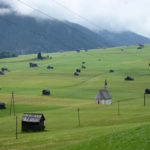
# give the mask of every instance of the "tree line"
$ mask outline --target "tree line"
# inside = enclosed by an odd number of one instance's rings
[[[15,57],[19,56],[15,53],[14,53],[3,51],[4,52],[0,52],[0,59],[5,58]]]

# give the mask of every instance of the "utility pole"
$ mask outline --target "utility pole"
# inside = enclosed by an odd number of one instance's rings
[[[16,115],[16,139],[18,139],[18,119]]]
[[[14,95],[13,91],[11,97],[10,110],[10,115],[11,117],[13,111],[14,115],[15,117],[15,106],[14,99]]]
[[[144,92],[144,106],[146,106],[146,98],[145,100],[146,96],[145,98],[146,94]]]
[[[120,101],[118,101],[118,117],[120,114]]]
[[[79,108],[77,109],[78,115],[78,122],[80,128],[80,109]]]

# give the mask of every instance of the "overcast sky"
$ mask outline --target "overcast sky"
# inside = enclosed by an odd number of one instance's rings
[[[23,2],[24,2],[32,7],[36,8],[42,11],[55,18],[62,20],[66,20],[81,24],[91,29],[96,30],[101,30],[105,29],[113,31],[122,31],[129,30],[146,36],[150,37],[150,0],[19,0]],[[10,5],[12,9],[13,10],[22,15],[27,15],[37,17],[44,17],[34,10],[28,7],[17,0],[0,0],[0,2],[2,2]],[[0,15],[4,14],[5,13],[10,13],[10,11],[6,9],[1,9],[0,11]]]

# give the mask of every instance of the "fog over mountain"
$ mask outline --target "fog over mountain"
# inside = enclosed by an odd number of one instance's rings
[[[40,10],[51,16],[60,20],[66,20],[83,25],[93,30],[98,30],[121,31],[130,31],[150,37],[150,15],[149,17],[150,11],[149,7],[150,5],[150,1],[148,0],[43,0],[45,1],[37,0],[0,0],[1,3],[9,5],[12,11],[15,11],[17,14],[22,15],[33,16],[37,18],[45,18],[46,20],[46,16],[42,15],[35,10],[32,9],[24,4],[22,3],[25,3],[30,6],[32,7]],[[4,13],[4,12],[8,13],[8,11],[0,10],[0,14]]]
[[[54,13],[53,10],[58,10],[54,6],[48,11],[46,9],[50,1],[46,1],[40,5],[39,1],[34,1],[30,4],[28,0],[25,2],[22,0],[10,0],[12,1],[7,0],[5,1],[1,0],[0,3],[0,51],[6,51],[15,52],[19,54],[22,53],[36,53],[40,51],[47,52],[66,50],[89,49],[109,47],[129,45],[134,45],[138,43],[142,43],[145,44],[150,43],[150,39],[130,31],[119,28],[122,26],[115,26],[118,27],[114,29],[110,27],[107,29],[108,26],[102,27],[105,23],[106,18],[101,21],[102,23],[97,24],[95,17],[95,22],[88,19],[78,14],[76,14],[74,10],[72,12],[71,8],[66,7],[64,4],[62,5],[64,9],[70,12],[70,16],[66,16],[65,13],[61,15],[58,13],[61,13],[62,9]],[[72,1],[69,5],[72,6]],[[69,2],[66,1],[67,5]],[[77,17],[72,17],[75,15]],[[79,20],[76,18],[80,18]],[[60,8],[60,2],[59,5]]]

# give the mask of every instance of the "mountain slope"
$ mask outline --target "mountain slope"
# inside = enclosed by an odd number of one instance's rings
[[[18,51],[23,50],[27,53],[31,53],[39,51],[47,51],[68,50],[72,50],[82,48],[89,48],[104,47],[109,46],[109,43],[108,43],[103,39],[95,33],[91,31],[88,29],[76,24],[65,22],[61,22],[57,20],[45,21],[38,21],[30,17],[24,17],[12,15],[6,15],[4,16],[0,16],[0,36],[1,34],[0,41],[0,46],[1,44],[0,50],[13,50]]]
[[[126,31],[127,32],[116,33],[105,30],[104,31],[100,31],[99,34],[101,37],[102,35],[102,38],[106,40],[107,39],[111,45],[115,46],[118,45],[116,46],[130,45],[134,45],[138,43],[141,43],[146,44],[150,43],[150,39],[149,39],[145,37],[132,32]]]
[[[63,22],[56,20],[37,20],[31,17],[19,16],[12,13],[10,16],[10,14],[4,15],[0,15],[0,51],[12,51],[18,53],[35,53],[39,51],[46,52],[56,51],[63,50],[72,50],[85,48],[86,49],[90,49],[100,47],[108,47],[126,45],[132,45],[138,43],[150,43],[150,39],[138,35],[131,32],[115,33],[107,31],[101,31],[100,33],[96,33],[80,25],[68,22]]]

